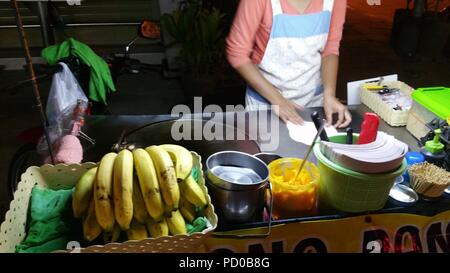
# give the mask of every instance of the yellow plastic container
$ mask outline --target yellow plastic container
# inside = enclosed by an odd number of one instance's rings
[[[318,190],[320,178],[319,169],[313,164],[307,161],[297,180],[293,180],[303,160],[295,158],[283,158],[274,161],[269,164],[269,179],[272,185],[273,197],[273,215],[274,219],[285,219],[312,216],[317,215],[318,205],[318,198],[319,192]]]

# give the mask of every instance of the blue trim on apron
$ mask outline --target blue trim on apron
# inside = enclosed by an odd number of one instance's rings
[[[263,104],[269,104],[271,103],[267,100],[256,91],[252,88],[249,86],[247,86],[247,95],[252,98]]]
[[[320,86],[316,87],[314,94],[314,96],[318,96],[323,94],[324,92],[324,86],[322,85],[318,85]]]
[[[323,11],[317,13],[302,15],[302,16],[283,14],[279,14],[274,17],[274,21],[272,30],[271,34],[271,38],[306,38],[319,35],[328,33],[330,28],[331,20],[331,11]],[[282,24],[279,23],[279,20],[282,20]],[[285,27],[287,23],[288,27]]]

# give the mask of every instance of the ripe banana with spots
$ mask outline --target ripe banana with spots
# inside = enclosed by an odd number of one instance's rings
[[[111,232],[104,232],[103,235],[103,239],[105,244],[116,242],[119,238],[122,230],[121,229],[119,225],[119,224],[116,223],[114,226],[113,231]]]
[[[146,209],[149,214],[154,220],[158,221],[162,219],[164,214],[164,205],[162,199],[158,178],[155,168],[154,164],[149,154],[143,149],[140,148],[133,151],[133,155],[139,183]]]
[[[206,194],[205,194],[200,186],[195,180],[192,175],[189,175],[186,179],[182,181],[179,185],[182,195],[191,203],[200,208],[204,208],[207,204]]]
[[[144,224],[148,221],[149,217],[149,215],[147,211],[144,199],[141,191],[140,188],[139,182],[137,177],[134,177],[133,182],[133,195],[132,193],[133,201],[133,216],[139,223]]]
[[[97,166],[85,172],[77,183],[74,190],[72,198],[72,203],[73,213],[75,218],[80,218],[86,214],[89,208],[90,202],[93,195],[94,184],[96,176],[97,170]]]
[[[112,231],[114,226],[115,220],[114,214],[113,195],[112,191],[113,189],[113,178],[114,162],[117,156],[117,153],[109,153],[104,155],[100,162],[97,173],[95,184],[94,192],[95,210],[98,222],[102,229],[107,232]]]
[[[154,163],[155,167],[158,177],[159,185],[161,190],[163,201],[166,207],[170,211],[174,211],[178,209],[180,196],[180,191],[178,186],[176,174],[174,166],[169,154],[162,148],[154,145],[147,148],[146,149]]]
[[[176,173],[176,176],[179,182],[187,178],[191,171],[193,167],[193,161],[192,154],[187,149],[183,147],[178,145],[168,144],[160,145],[160,147],[164,149],[169,155],[174,165]]]
[[[96,217],[94,200],[92,200],[88,203],[89,207],[87,213],[84,218],[82,223],[83,235],[86,240],[90,242],[94,240],[102,233],[102,229],[99,224]]]
[[[118,153],[114,163],[114,177],[113,186],[114,206],[115,218],[122,230],[128,230],[133,217],[133,154],[128,150],[124,149]]]
[[[158,238],[164,236],[168,236],[169,234],[169,230],[168,225],[165,219],[163,218],[160,222],[156,222],[152,220],[149,220],[147,223],[147,227],[150,234],[153,238]]]
[[[195,219],[196,215],[196,210],[194,205],[189,202],[182,196],[180,200],[180,204],[179,209],[181,213],[184,218],[188,223],[192,223]]]
[[[179,210],[175,210],[177,211],[172,211],[171,216],[166,218],[167,223],[170,233],[170,234],[174,235],[183,234],[187,234],[186,224],[184,219]]]
[[[148,234],[147,230],[146,225],[138,223],[134,218],[131,223],[130,227],[127,232],[128,239],[131,240],[141,240],[146,239],[148,238]]]

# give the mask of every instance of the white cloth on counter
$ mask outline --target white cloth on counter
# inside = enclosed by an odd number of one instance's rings
[[[311,145],[317,132],[317,130],[313,122],[307,122],[305,121],[303,125],[297,125],[290,122],[287,122],[287,127],[289,131],[290,138],[294,140],[294,141],[302,143],[306,145]],[[328,136],[332,136],[338,134],[338,131],[332,126],[326,126],[325,130]]]

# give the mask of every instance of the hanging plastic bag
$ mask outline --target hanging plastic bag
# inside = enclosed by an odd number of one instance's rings
[[[83,110],[88,104],[88,100],[81,87],[69,68],[65,63],[60,62],[59,65],[61,65],[63,69],[54,75],[48,99],[47,101],[46,112],[49,124],[47,128],[52,146],[54,150],[58,150],[59,140],[65,136],[71,134],[72,129],[74,122],[74,110],[78,107],[83,106]],[[37,151],[44,156],[48,156],[48,146],[43,135],[37,144]]]
[[[85,102],[87,105],[88,99],[82,89],[77,80],[72,73],[68,66],[64,63],[60,62],[59,64],[63,67],[62,71],[57,73],[53,77],[53,79],[47,103],[46,112],[50,126],[53,126],[61,117],[65,112],[71,112],[67,110],[75,107],[80,100]]]

